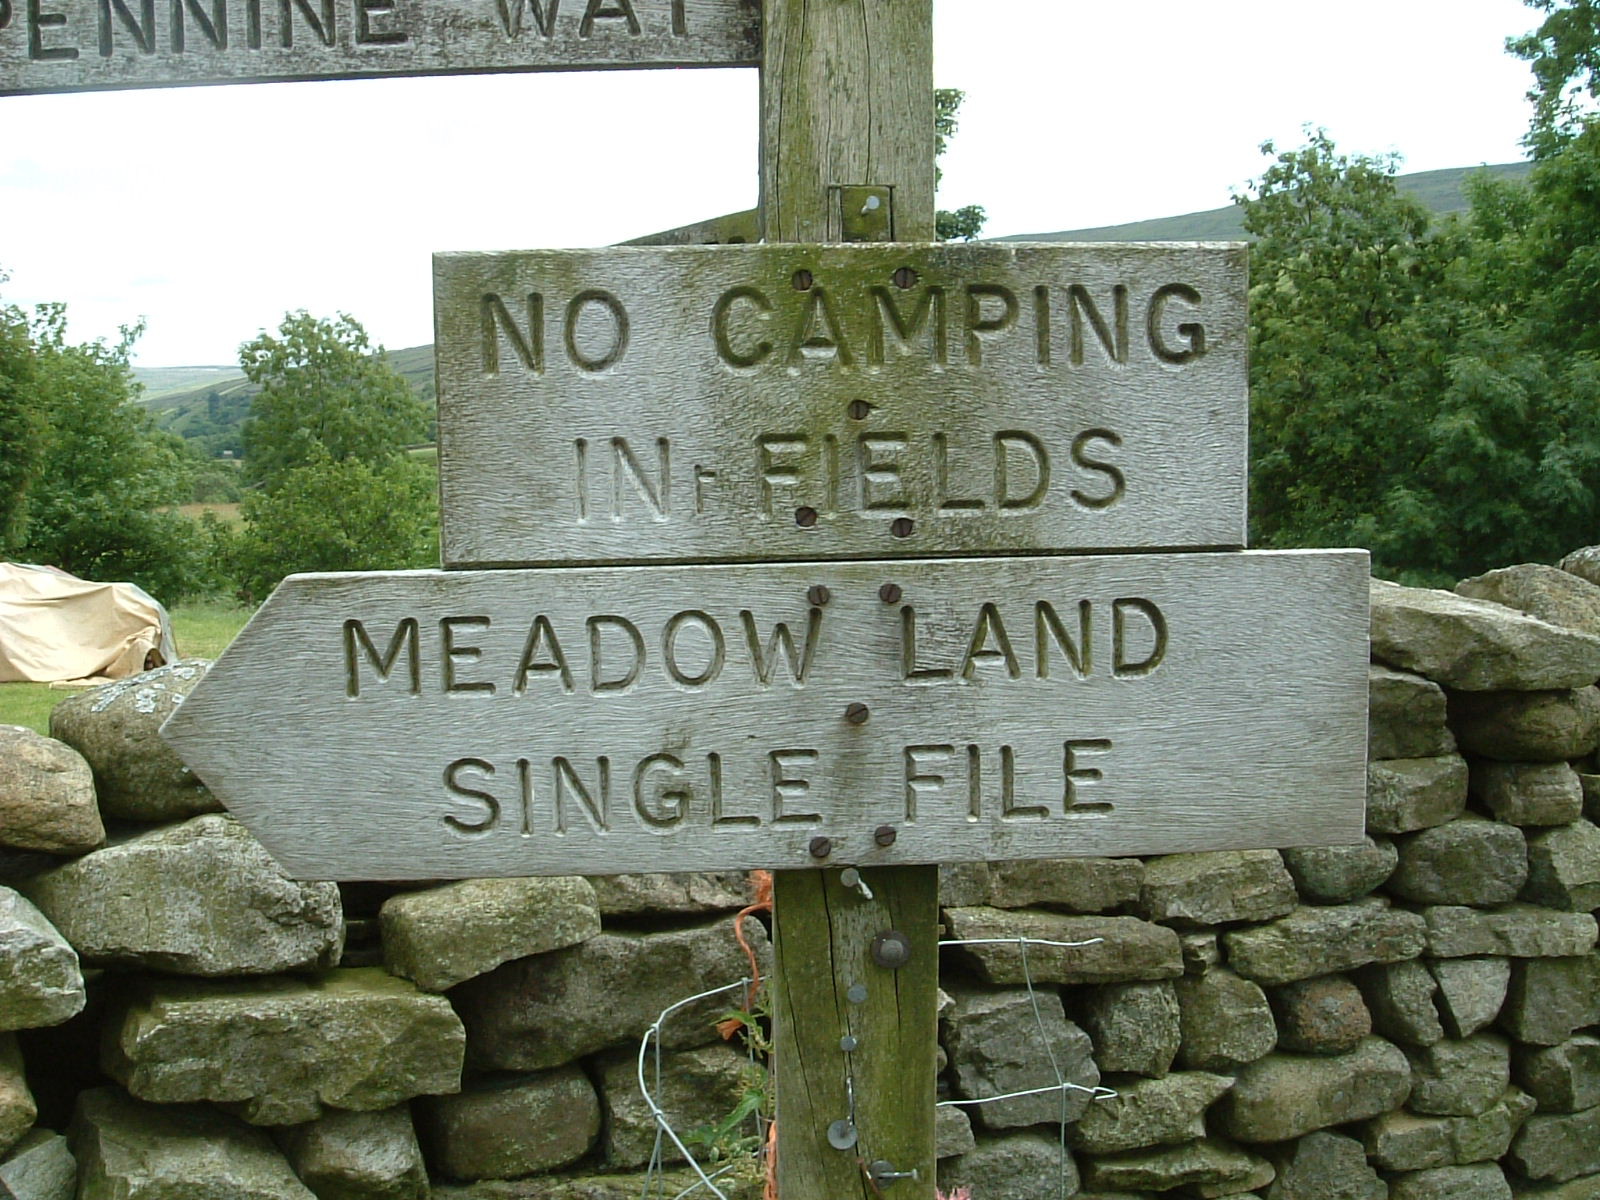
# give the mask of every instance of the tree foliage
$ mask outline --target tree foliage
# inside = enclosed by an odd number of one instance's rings
[[[942,171],[937,165],[937,161],[946,151],[949,139],[959,130],[958,113],[966,94],[958,89],[935,89],[935,132],[936,183],[942,176]],[[940,241],[959,240],[972,240],[978,237],[986,220],[985,210],[980,205],[968,205],[956,210],[937,210],[936,215],[936,235]]]
[[[241,348],[240,363],[247,378],[261,389],[252,401],[251,416],[244,429],[246,478],[273,491],[289,471],[326,459],[380,465],[400,455],[406,446],[425,439],[428,413],[404,379],[382,357],[381,348],[373,347],[360,323],[344,313],[329,321],[302,311],[285,315],[276,335],[264,332]]]
[[[1600,519],[1600,374],[1596,367],[1596,334],[1583,319],[1600,297],[1593,256],[1600,243],[1594,198],[1581,199],[1600,163],[1591,130],[1536,167],[1529,186],[1476,184],[1470,218],[1436,224],[1395,186],[1393,160],[1342,156],[1321,132],[1297,150],[1278,154],[1243,202],[1247,231],[1257,238],[1251,289],[1252,534],[1260,544],[1282,546],[1350,544],[1370,547],[1377,572],[1418,582],[1443,583],[1508,562],[1550,558],[1592,540]]]
[[[1558,152],[1563,142],[1580,130],[1600,96],[1600,0],[1524,0],[1531,7],[1547,14],[1538,29],[1524,36],[1507,40],[1508,50],[1529,62],[1535,81],[1527,97],[1535,106],[1527,143],[1539,158]]]
[[[304,571],[369,570],[437,565],[438,514],[434,474],[428,465],[406,457],[406,446],[426,435],[428,412],[404,379],[382,357],[358,322],[343,313],[330,322],[302,312],[286,314],[277,335],[263,334],[240,349],[245,375],[261,386],[245,429],[245,475],[258,486],[242,504],[243,525],[230,547],[229,560],[242,595],[260,601],[285,574]]]
[[[29,494],[42,466],[48,419],[38,398],[36,361],[26,316],[12,305],[0,306],[0,554],[7,554],[21,543],[26,528]]]

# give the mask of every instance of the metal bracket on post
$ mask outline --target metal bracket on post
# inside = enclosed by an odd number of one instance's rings
[[[895,240],[894,204],[894,186],[861,184],[857,185],[831,185],[829,189],[833,205],[832,224],[841,242],[891,242]]]

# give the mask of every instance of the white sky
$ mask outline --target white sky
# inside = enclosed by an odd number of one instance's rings
[[[0,297],[18,303],[66,300],[76,339],[113,335],[118,324],[144,315],[150,325],[135,358],[140,366],[236,363],[237,346],[293,309],[351,313],[391,349],[431,342],[430,252],[599,245],[754,206],[756,199],[756,73],[750,70],[521,75],[261,85],[0,98],[0,268],[12,275]],[[1539,14],[1514,0],[1136,0],[936,0],[936,82],[968,92],[960,132],[945,159],[940,206],[985,205],[990,236],[1091,227],[1218,207],[1263,167],[1258,143],[1299,144],[1305,123],[1326,126],[1344,151],[1403,153],[1406,172],[1518,159],[1527,119],[1527,67],[1503,52],[1504,38],[1535,28]]]

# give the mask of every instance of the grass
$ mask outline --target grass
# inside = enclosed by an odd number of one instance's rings
[[[231,601],[207,601],[174,606],[170,612],[179,651],[183,657],[214,659],[233,639],[251,615],[251,611]],[[57,702],[74,693],[43,683],[0,683],[0,724],[22,725],[48,735],[49,714]]]

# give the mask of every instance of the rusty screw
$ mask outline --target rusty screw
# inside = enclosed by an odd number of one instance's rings
[[[795,290],[800,291],[810,290],[814,284],[814,275],[809,269],[799,269],[792,277],[792,285]]]
[[[853,702],[846,707],[845,718],[850,724],[859,725],[866,723],[870,715],[868,706],[859,702]]]
[[[916,285],[919,278],[917,272],[911,268],[903,266],[893,272],[893,282],[898,288],[908,289]]]
[[[826,606],[831,598],[830,589],[824,585],[818,584],[809,588],[807,592],[807,599],[810,604],[816,607]]]
[[[891,525],[891,534],[897,538],[905,538],[911,536],[914,530],[914,522],[908,517],[895,518]]]
[[[831,839],[825,836],[817,836],[810,840],[808,849],[811,856],[818,859],[825,859],[831,854],[832,848]]]
[[[848,407],[848,413],[851,419],[859,421],[867,418],[872,410],[872,405],[864,400],[858,399],[851,402]]]
[[[795,520],[797,525],[803,528],[810,528],[816,525],[818,518],[817,510],[808,506],[804,506],[795,509]]]
[[[897,830],[892,825],[881,825],[874,831],[873,840],[879,847],[888,847],[893,845],[897,838]]]
[[[880,588],[878,594],[881,601],[887,604],[896,604],[901,600],[903,593],[900,586],[891,582],[883,584]]]

